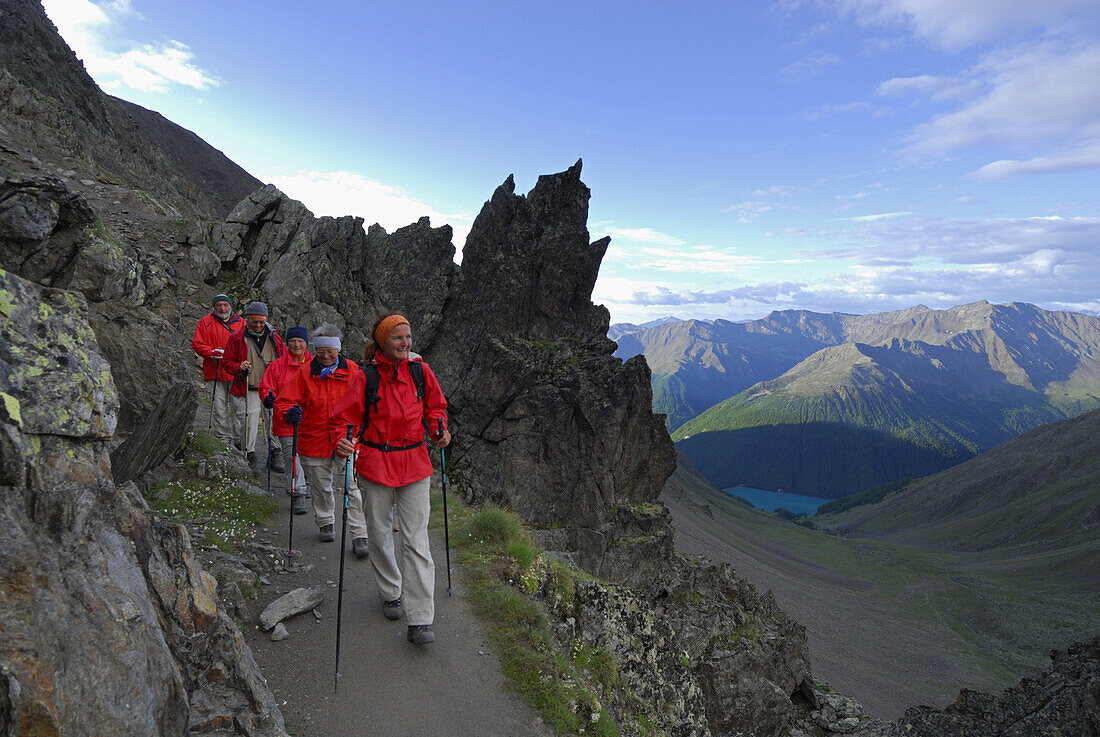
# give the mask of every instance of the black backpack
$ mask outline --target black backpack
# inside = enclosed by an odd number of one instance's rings
[[[372,363],[361,365],[361,369],[365,375],[364,402],[364,409],[359,436],[361,441],[369,422],[370,409],[375,408],[380,399],[378,392],[380,377],[378,367]],[[425,384],[423,366],[421,360],[408,360],[409,368],[416,392],[417,400],[423,404],[425,393]],[[422,420],[427,430],[427,418],[423,416]]]

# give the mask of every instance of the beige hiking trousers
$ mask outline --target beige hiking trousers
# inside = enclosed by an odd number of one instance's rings
[[[320,458],[298,455],[312,496],[311,500],[316,523],[318,527],[330,524],[340,524],[343,512],[344,479],[346,464],[346,459],[332,457]],[[350,539],[367,536],[368,530],[365,520],[360,492],[355,479],[356,475],[353,471],[349,480],[348,499],[348,535]]]
[[[431,625],[434,620],[434,595],[435,569],[429,546],[428,523],[430,509],[429,478],[396,488],[374,483],[357,474],[357,478],[365,499],[368,516],[370,559],[381,596],[385,601],[401,598],[408,625]],[[402,556],[400,569],[396,560],[393,526],[395,509],[400,532]]]

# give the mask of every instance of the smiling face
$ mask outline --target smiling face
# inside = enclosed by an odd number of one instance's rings
[[[389,361],[395,363],[408,359],[411,349],[412,341],[410,325],[402,324],[392,329],[382,344],[381,349],[383,357]]]
[[[320,364],[327,367],[337,362],[338,358],[339,350],[335,348],[327,347],[315,347],[314,353]]]
[[[304,353],[307,345],[306,341],[301,338],[295,337],[287,340],[286,343],[288,349],[291,355],[297,358],[301,357]]]
[[[215,315],[220,319],[224,321],[231,315],[231,306],[229,302],[223,300],[219,300],[213,304],[213,310]]]
[[[246,322],[249,330],[255,333],[263,332],[267,317],[263,316],[251,315],[246,317]]]

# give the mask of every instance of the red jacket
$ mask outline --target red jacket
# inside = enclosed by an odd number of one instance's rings
[[[226,344],[225,351],[221,364],[223,369],[229,372],[233,381],[230,392],[233,396],[244,397],[247,392],[247,376],[249,372],[242,369],[240,364],[249,358],[248,348],[245,342],[245,336],[247,329],[246,324],[232,334]],[[276,357],[282,357],[287,351],[286,346],[274,326],[266,323],[265,327],[269,340],[274,338]]]
[[[195,330],[191,345],[195,353],[203,358],[203,373],[204,381],[212,381],[217,368],[218,380],[228,382],[233,380],[234,376],[226,370],[224,361],[219,363],[213,355],[216,349],[224,349],[228,340],[233,332],[245,325],[245,321],[238,314],[232,313],[228,321],[222,322],[215,314],[211,313],[206,315],[199,320]]]
[[[362,441],[401,447],[420,443],[425,437],[424,417],[428,419],[432,438],[437,437],[439,419],[445,428],[447,403],[437,379],[427,364],[422,362],[424,373],[424,402],[417,401],[415,386],[406,360],[396,366],[377,354],[373,362],[379,369],[378,404],[371,410],[368,426],[363,436]],[[355,469],[361,476],[376,483],[392,487],[404,486],[431,476],[432,466],[426,444],[409,450],[383,451],[360,441]],[[346,424],[352,424],[357,438],[364,408],[365,376],[361,370],[352,380],[347,392],[333,411],[329,426],[330,438],[333,444],[346,435]]]
[[[271,394],[277,398],[279,394],[295,373],[311,361],[313,357],[307,349],[304,354],[302,363],[294,363],[293,358],[289,351],[268,365],[259,388],[259,395],[262,400]],[[280,413],[273,412],[273,434],[278,437],[289,437],[293,435],[292,427],[285,421]]]
[[[286,411],[296,404],[303,409],[303,417],[298,429],[298,450],[300,455],[317,458],[326,458],[332,455],[334,447],[329,438],[329,420],[333,410],[348,388],[352,377],[361,373],[357,364],[341,356],[338,360],[336,371],[324,378],[319,378],[322,366],[316,358],[294,374],[280,392],[274,406],[275,415],[284,420]]]

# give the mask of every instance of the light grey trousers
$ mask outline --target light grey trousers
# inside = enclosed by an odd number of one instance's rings
[[[312,496],[311,500],[316,523],[319,527],[337,523],[337,512],[342,517],[346,459],[332,457],[318,458],[299,455]],[[348,499],[348,533],[351,539],[368,536],[368,530],[364,515],[360,491],[356,483],[354,470],[349,478]]]
[[[272,411],[263,407],[257,390],[249,389],[246,393],[246,397],[232,397],[235,412],[239,418],[243,418],[245,422],[245,428],[237,424],[238,437],[243,436],[244,450],[247,454],[255,451],[261,414],[263,416],[265,441],[274,443],[274,437],[271,433],[272,421],[271,417]]]
[[[430,509],[429,478],[396,488],[374,483],[357,474],[357,478],[366,502],[368,517],[370,560],[381,596],[386,602],[401,597],[408,625],[426,625],[434,622],[434,594],[435,570],[429,544],[428,523]],[[395,510],[400,531],[402,556],[400,569],[396,560],[393,526]]]
[[[292,490],[291,484],[293,480],[293,493],[306,493],[307,487],[300,455],[293,465],[295,472],[293,479],[291,474],[292,466],[293,436],[277,437],[282,453],[285,469],[284,475],[287,494],[291,494]]]
[[[212,414],[212,430],[215,436],[231,450],[235,442],[242,435],[239,428],[240,418],[233,410],[233,418],[230,418],[231,408],[235,409],[235,405],[231,401],[230,389],[231,382],[218,381],[215,389],[215,380],[205,382],[205,389],[207,397],[213,395]]]

